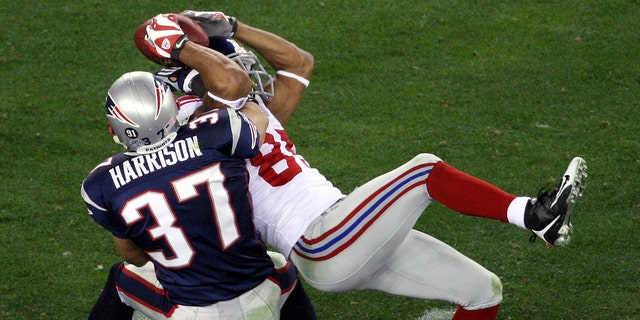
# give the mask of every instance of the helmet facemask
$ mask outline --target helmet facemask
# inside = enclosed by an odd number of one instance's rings
[[[221,37],[210,37],[210,48],[223,54],[238,64],[249,76],[254,84],[250,95],[259,95],[265,100],[272,100],[274,89],[272,84],[273,78],[265,69],[259,59],[254,53],[247,49],[235,40]]]
[[[267,72],[256,55],[253,52],[247,51],[245,52],[238,52],[227,55],[231,60],[236,62],[250,77],[253,83],[253,87],[250,93],[252,95],[260,95],[265,100],[271,100],[273,96],[274,90],[272,83],[273,79],[271,75]]]

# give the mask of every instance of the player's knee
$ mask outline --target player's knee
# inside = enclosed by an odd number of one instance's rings
[[[486,283],[478,295],[463,308],[470,310],[476,310],[489,308],[497,305],[501,303],[503,298],[502,296],[503,288],[500,278],[494,274],[490,272],[490,281]]]
[[[501,280],[499,277],[494,274],[492,274],[492,280],[491,284],[492,286],[492,290],[494,294],[498,299],[499,297],[499,302],[503,301],[502,300],[503,284],[502,286]]]

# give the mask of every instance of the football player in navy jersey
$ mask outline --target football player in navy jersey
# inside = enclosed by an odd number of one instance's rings
[[[110,87],[106,101],[106,115],[115,140],[127,149],[107,159],[96,167],[83,182],[81,194],[93,219],[112,234],[116,247],[126,262],[116,268],[117,291],[123,301],[153,319],[278,319],[281,307],[296,282],[295,269],[286,263],[281,270],[277,270],[255,230],[245,159],[254,157],[263,141],[268,119],[255,102],[237,98],[228,108],[217,108],[215,99],[207,100],[213,110],[202,114],[188,122],[179,119],[175,97],[167,85],[151,73],[138,71],[123,74]],[[147,30],[150,48],[159,54],[180,61],[200,71],[205,87],[215,91],[218,98],[246,96],[251,88],[251,80],[234,62],[213,50],[192,44],[184,35],[173,16],[157,16]],[[228,85],[212,82],[209,77],[224,72]]]

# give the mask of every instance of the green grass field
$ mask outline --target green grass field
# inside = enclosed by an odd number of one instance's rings
[[[493,183],[514,194],[534,196],[539,189],[556,182],[573,156],[583,156],[589,164],[587,190],[576,206],[574,239],[570,247],[548,250],[540,241],[530,244],[528,232],[503,223],[458,215],[438,204],[430,206],[415,227],[444,240],[502,277],[505,299],[498,319],[640,319],[640,131],[640,2],[634,0],[588,1],[388,1],[219,1],[2,1],[0,34],[0,250],[0,319],[85,319],[103,285],[109,266],[119,260],[108,233],[91,220],[78,193],[81,181],[94,166],[119,149],[107,134],[103,103],[108,86],[121,74],[133,70],[156,70],[137,51],[132,42],[132,31],[143,21],[159,12],[218,9],[254,25],[284,36],[316,55],[316,69],[310,88],[287,129],[301,153],[345,192],[407,161],[419,152],[432,152],[462,170]],[[419,319],[427,311],[452,311],[455,306],[435,301],[427,302],[368,291],[339,294],[322,293],[307,287],[321,319]]]

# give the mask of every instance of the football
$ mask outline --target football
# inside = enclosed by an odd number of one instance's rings
[[[150,60],[161,65],[175,67],[184,65],[181,62],[166,58],[162,58],[157,56],[147,47],[145,38],[147,25],[151,22],[151,18],[140,25],[136,30],[134,34],[134,41],[139,51]],[[209,46],[209,38],[203,28],[192,19],[180,14],[177,14],[178,25],[179,25],[191,41],[203,46]]]

